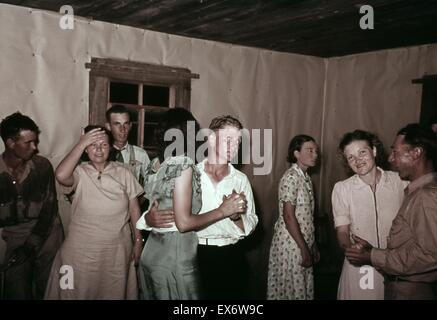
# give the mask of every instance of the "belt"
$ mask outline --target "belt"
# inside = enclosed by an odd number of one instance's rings
[[[235,243],[235,241],[230,239],[213,239],[203,238],[199,238],[199,243],[200,245],[219,246],[223,246],[230,245]]]
[[[400,276],[389,275],[385,275],[385,280],[393,282],[411,282],[411,281],[400,277]]]
[[[392,282],[406,282],[410,283],[428,285],[433,286],[437,285],[437,282],[433,282],[417,281],[413,281],[406,279],[402,278],[399,276],[389,275],[385,275],[385,280]]]

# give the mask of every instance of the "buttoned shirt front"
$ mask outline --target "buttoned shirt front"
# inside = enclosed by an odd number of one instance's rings
[[[228,218],[219,221],[197,232],[200,244],[206,244],[206,238],[209,244],[220,246],[233,244],[252,233],[258,222],[258,218],[255,212],[255,208],[253,195],[249,180],[245,174],[234,168],[232,164],[228,164],[229,174],[218,183],[215,186],[205,171],[205,160],[196,165],[201,173],[202,199],[202,207],[199,215],[218,208],[223,203],[223,196],[229,196],[234,189],[238,193],[244,192],[247,202],[247,209],[245,213],[241,215],[244,227],[244,231],[237,226],[233,221]]]
[[[0,156],[0,227],[4,227],[4,232],[15,234],[26,234],[30,233],[27,241],[31,243],[38,249],[43,243],[49,234],[53,222],[58,215],[58,208],[54,174],[52,166],[47,159],[36,155],[26,162],[24,172],[20,180],[15,179]]]
[[[437,173],[433,172],[425,175],[411,182],[405,192],[405,197],[402,205],[398,213],[393,222],[390,232],[386,250],[372,249],[371,254],[371,260],[373,265],[377,268],[388,274],[401,276],[402,278],[412,282],[437,282]]]
[[[253,232],[258,222],[258,217],[255,212],[255,208],[253,195],[249,180],[246,175],[229,164],[229,174],[215,186],[211,181],[208,175],[206,174],[204,165],[206,160],[196,165],[201,175],[201,183],[202,205],[199,215],[218,208],[222,204],[224,195],[228,197],[234,190],[238,193],[244,192],[247,202],[247,209],[245,213],[241,215],[244,227],[244,231],[237,226],[233,221],[228,218],[219,221],[211,225],[204,229],[197,231],[200,244],[206,244],[218,246],[230,245],[235,243]],[[137,228],[150,231],[154,229],[148,226],[144,218],[148,211],[146,211],[137,224]]]
[[[397,213],[402,203],[404,196],[404,189],[408,183],[400,179],[398,173],[390,171],[385,171],[380,168],[377,169],[382,173],[380,179],[376,186],[375,192],[356,174],[349,178],[343,181],[337,182],[334,187],[332,195],[332,203],[335,227],[350,225],[350,232],[369,242],[372,246],[386,249],[387,239],[393,220]]]

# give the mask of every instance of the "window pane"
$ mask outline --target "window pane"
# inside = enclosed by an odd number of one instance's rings
[[[168,107],[169,105],[169,87],[143,85],[143,105],[154,106]]]
[[[147,147],[156,146],[157,142],[155,138],[156,134],[155,131],[162,116],[163,116],[164,112],[147,112],[146,110],[145,114],[144,133],[144,146]]]
[[[121,103],[134,104],[138,104],[138,85],[136,84],[123,83],[111,82],[110,85],[110,103]]]
[[[128,142],[131,144],[136,145],[138,145],[138,118],[139,110],[136,108],[129,107],[126,109],[128,109],[132,125],[128,138]]]

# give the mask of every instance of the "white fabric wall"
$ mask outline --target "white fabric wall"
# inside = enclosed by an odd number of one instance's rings
[[[428,45],[380,51],[329,59],[327,71],[326,96],[323,130],[323,146],[324,150],[321,187],[323,191],[321,207],[328,213],[330,212],[330,198],[332,189],[335,182],[346,177],[345,172],[336,153],[342,134],[357,129],[369,130],[378,134],[388,152],[397,131],[408,123],[419,121],[422,89],[421,84],[413,84],[411,80],[421,78],[426,74],[437,74],[437,45]]]

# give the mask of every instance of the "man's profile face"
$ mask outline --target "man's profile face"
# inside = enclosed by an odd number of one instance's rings
[[[223,128],[215,131],[215,149],[218,163],[225,163],[229,162],[237,155],[241,141],[241,130],[233,126],[228,125]]]
[[[391,152],[389,157],[389,161],[397,172],[398,172],[400,177],[404,179],[410,179],[411,169],[413,168],[414,164],[413,158],[411,154],[412,147],[410,145],[406,144],[404,140],[405,136],[403,135],[398,135],[395,140],[391,148]]]
[[[9,144],[11,150],[16,157],[22,160],[26,161],[31,159],[33,155],[37,152],[38,136],[36,132],[29,130],[21,130],[17,138],[10,139]]]
[[[110,121],[108,125],[107,124],[107,129],[111,131],[114,139],[118,144],[123,145],[127,143],[128,137],[132,124],[131,125],[129,114],[125,113],[110,113]]]

